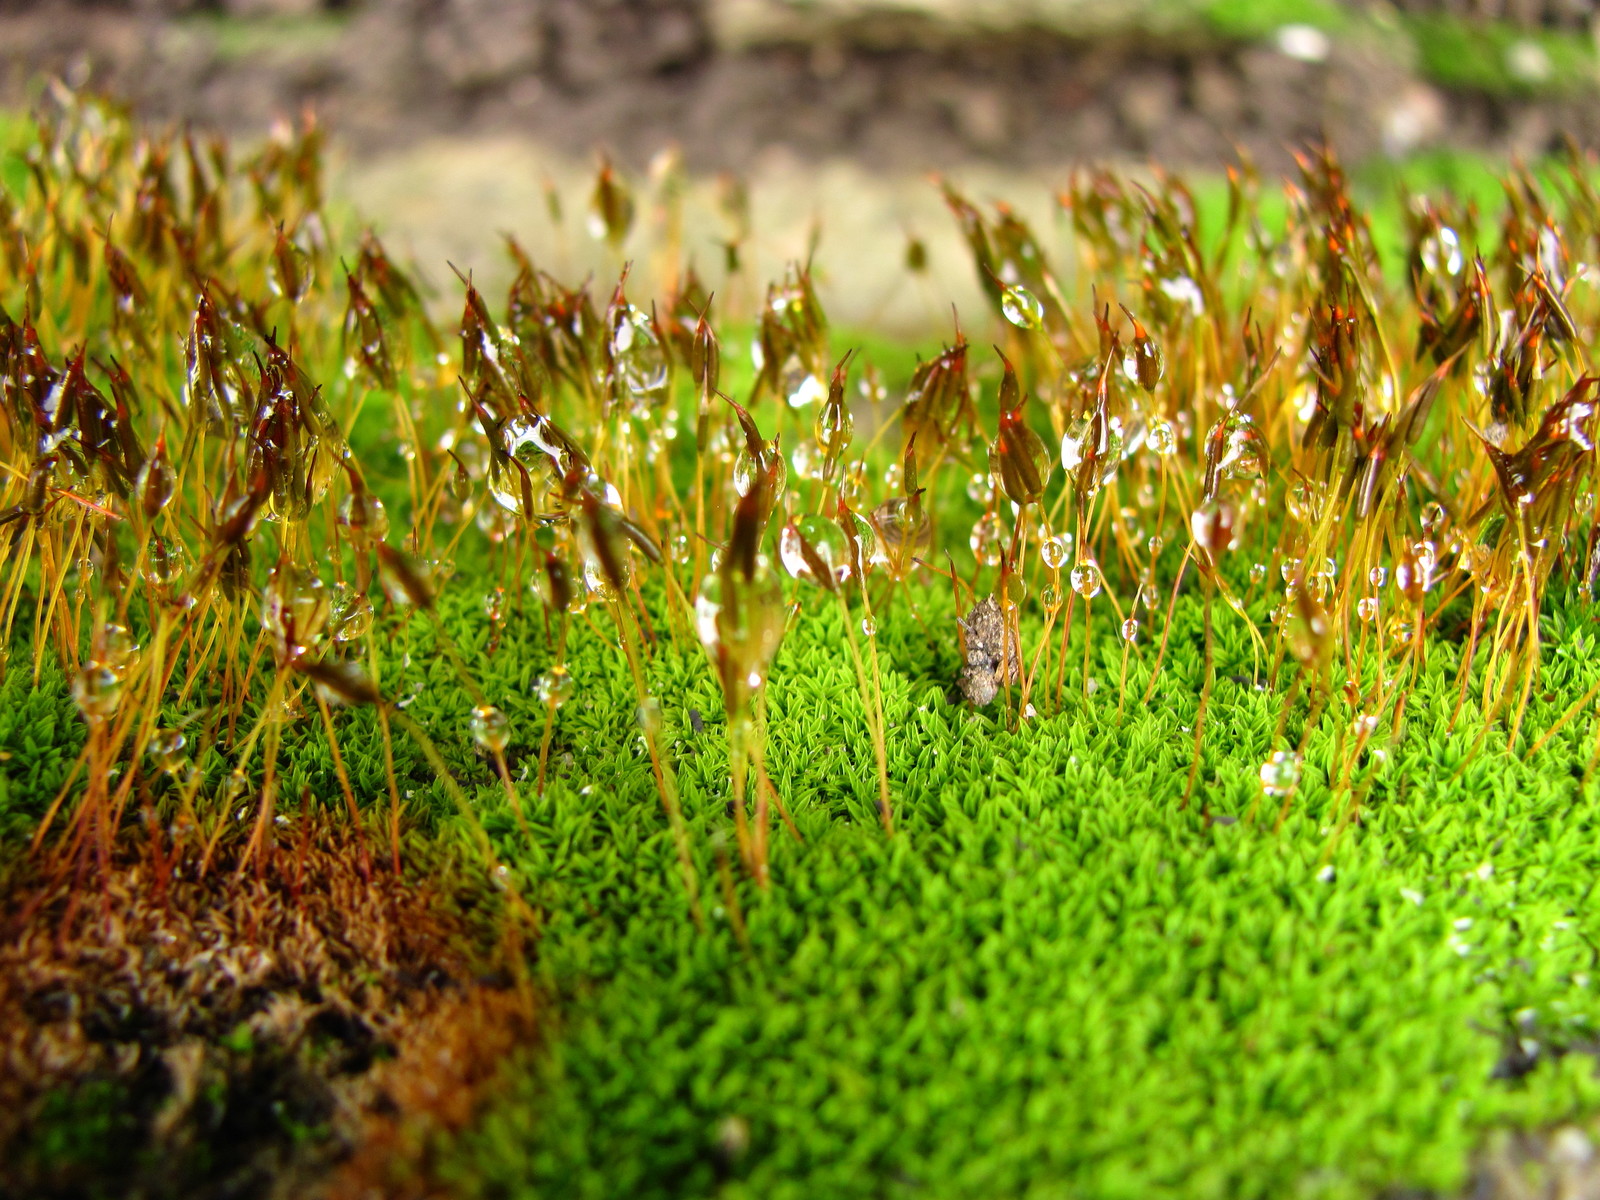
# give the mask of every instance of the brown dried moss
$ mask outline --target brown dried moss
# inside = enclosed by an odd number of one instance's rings
[[[330,1186],[336,1195],[363,1181],[414,1179],[425,1193],[424,1160],[432,1129],[464,1123],[505,1051],[531,1034],[531,1002],[494,971],[486,888],[435,863],[401,878],[382,871],[365,881],[350,830],[304,818],[259,874],[235,875],[243,841],[221,848],[202,878],[198,846],[174,851],[144,837],[126,839],[100,888],[86,896],[79,881],[27,864],[10,878],[4,910],[15,915],[0,960],[0,1193],[43,1197],[93,1194],[216,1196],[304,1195]],[[339,1181],[318,1181],[330,1166],[349,1159]]]

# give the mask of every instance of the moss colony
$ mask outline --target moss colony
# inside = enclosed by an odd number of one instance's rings
[[[854,349],[829,328],[804,264],[741,315],[666,242],[672,287],[646,300],[626,272],[572,289],[508,243],[516,279],[503,299],[462,278],[443,322],[373,234],[347,238],[324,216],[317,129],[290,129],[246,157],[199,137],[141,133],[105,103],[59,93],[20,138],[0,209],[0,461],[4,461],[0,809],[8,860],[5,1179],[30,1194],[271,1194],[289,1187],[497,1196],[1350,1196],[1459,1187],[1490,1130],[1546,1126],[1595,1112],[1597,869],[1594,412],[1600,198],[1580,158],[1507,177],[1497,214],[1438,195],[1407,197],[1383,260],[1337,162],[1308,153],[1297,180],[1266,188],[1242,166],[1199,203],[1180,180],[1079,172],[1059,197],[1066,250],[1049,252],[1014,212],[946,192],[994,311],[963,314],[943,345]],[[620,246],[637,202],[609,166],[596,179],[592,221]]]

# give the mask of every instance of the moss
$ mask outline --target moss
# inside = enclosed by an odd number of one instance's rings
[[[1407,17],[1405,24],[1418,53],[1418,68],[1427,79],[1446,87],[1498,95],[1571,94],[1592,92],[1597,81],[1594,39],[1582,35],[1540,30],[1521,30],[1497,23],[1473,24],[1448,17]]]
[[[222,63],[237,63],[266,54],[301,56],[331,49],[347,31],[349,16],[338,13],[312,13],[308,14],[258,17],[200,14],[187,16],[178,24],[181,31],[207,40]]]
[[[898,835],[885,840],[875,821],[865,725],[833,609],[803,618],[783,647],[770,684],[769,766],[804,841],[775,834],[773,891],[738,887],[751,947],[742,951],[723,908],[711,908],[709,934],[694,932],[614,651],[587,634],[572,646],[580,697],[559,712],[563,765],[543,797],[520,785],[534,841],[523,842],[495,790],[480,791],[502,858],[546,907],[538,971],[564,1013],[564,1036],[516,1065],[510,1092],[453,1151],[459,1185],[497,1195],[1179,1195],[1362,1195],[1381,1185],[1456,1187],[1483,1129],[1564,1118],[1600,1100],[1586,1046],[1600,1013],[1591,989],[1597,790],[1580,777],[1587,739],[1560,736],[1527,763],[1494,744],[1471,757],[1472,720],[1448,728],[1455,697],[1451,648],[1435,647],[1404,732],[1357,768],[1370,782],[1362,824],[1335,836],[1340,810],[1327,784],[1352,712],[1326,719],[1308,746],[1305,783],[1281,832],[1247,817],[1281,697],[1227,678],[1250,672],[1247,639],[1219,629],[1219,674],[1196,803],[1181,807],[1199,679],[1197,600],[1180,604],[1169,673],[1149,707],[1131,703],[1118,724],[1113,676],[1088,698],[1069,668],[1067,711],[1013,731],[948,699],[955,650],[900,609],[880,631]],[[726,824],[726,754],[715,687],[699,657],[664,649],[652,667],[706,892],[714,890],[714,843]],[[1600,674],[1593,642],[1576,634],[1592,610],[1574,600],[1553,619],[1550,688],[1533,721],[1545,724]],[[933,628],[951,630],[948,598],[928,593],[918,603]],[[1531,1073],[1502,1079],[1524,1039],[1538,1048]],[[490,688],[510,677],[515,660],[504,654],[483,664]],[[534,740],[538,721],[510,705],[518,741]],[[1129,675],[1135,697],[1148,676],[1137,663]]]
[[[1222,36],[1242,40],[1253,40],[1268,36],[1287,25],[1307,25],[1332,33],[1344,32],[1354,21],[1348,7],[1328,0],[1268,0],[1264,3],[1247,0],[1210,0],[1198,6],[1206,24]]]
[[[948,193],[1000,309],[1002,271],[1028,284],[1047,315],[975,334],[971,373],[910,395],[911,349],[869,344],[890,389],[858,410],[848,489],[780,468],[842,427],[844,403],[798,410],[753,384],[748,326],[727,329],[720,385],[757,411],[691,448],[691,368],[662,384],[655,323],[692,329],[702,300],[598,314],[592,297],[524,276],[515,338],[492,337],[470,291],[459,343],[410,308],[380,250],[291,245],[281,217],[318,202],[315,135],[302,129],[248,159],[237,250],[210,265],[229,314],[216,334],[152,225],[86,275],[91,239],[150,202],[189,237],[212,208],[166,204],[153,162],[96,107],[81,132],[40,130],[57,149],[100,145],[116,163],[108,187],[64,172],[64,196],[24,214],[51,260],[12,290],[8,352],[14,398],[52,361],[128,349],[142,394],[68,409],[100,467],[46,464],[47,513],[25,493],[39,445],[61,449],[49,404],[21,408],[7,520],[21,531],[5,606],[26,624],[37,590],[66,597],[37,687],[14,646],[0,723],[6,821],[26,833],[85,742],[56,661],[117,692],[90,704],[87,784],[39,865],[64,910],[90,872],[145,853],[163,889],[213,853],[215,903],[249,901],[251,872],[290,871],[285,918],[352,907],[327,880],[302,887],[307,841],[276,830],[343,829],[327,873],[370,901],[369,846],[425,869],[482,846],[481,872],[524,900],[479,906],[539,935],[527,959],[547,998],[549,1038],[506,1064],[504,1097],[453,1144],[458,1190],[493,1195],[1359,1195],[1387,1186],[1455,1187],[1484,1131],[1600,1109],[1585,1050],[1594,1036],[1592,714],[1539,741],[1599,679],[1590,602],[1576,592],[1593,537],[1592,294],[1533,274],[1561,257],[1546,212],[1586,246],[1600,217],[1583,167],[1514,195],[1487,273],[1442,267],[1407,281],[1369,271],[1364,219],[1330,158],[1251,215],[1287,224],[1283,242],[1197,251],[1182,185],[1075,179],[1068,190],[1084,271],[1063,297],[1031,235],[1002,208],[992,220]],[[819,555],[793,553],[807,507],[831,512],[841,491],[889,537],[923,504],[931,525],[927,557],[984,593],[1019,584],[1023,659],[1045,663],[1030,712],[956,704],[958,597],[929,570],[903,587],[873,572],[881,702],[856,663],[863,615],[756,558],[758,546],[833,580]],[[787,388],[844,352],[798,278],[760,309],[766,358]],[[730,813],[730,727],[749,691],[766,770],[785,805],[768,861]],[[1395,203],[1378,215],[1380,254],[1424,261],[1470,225],[1452,205],[1409,225]],[[725,658],[714,675],[692,627],[688,555],[719,550]],[[338,580],[378,600],[370,629],[328,628],[317,585]],[[228,354],[250,419],[210,420],[202,358]],[[207,565],[166,581],[142,571],[150,530],[186,539]],[[376,1004],[393,944],[379,926],[349,964],[351,987]],[[207,1048],[238,1058],[264,1047],[244,1013],[213,1010]],[[123,779],[151,837],[85,838],[120,795]],[[1046,632],[1046,588],[1101,578],[1105,587]],[[254,1107],[277,1141],[316,1139],[322,1116]],[[554,617],[536,587],[551,563],[591,584]],[[968,536],[981,513],[1025,555],[1008,574]],[[512,453],[531,455],[525,522],[502,519]],[[336,715],[343,781],[311,685],[371,703]],[[128,761],[153,726],[187,731],[159,765]],[[243,568],[237,503],[272,495]],[[538,681],[564,655],[576,692],[553,712]],[[1488,450],[1472,433],[1486,410],[1518,439]],[[1470,323],[1491,308],[1522,321],[1514,342]],[[472,737],[483,706],[500,710],[509,743]],[[157,437],[187,464],[166,498]],[[389,539],[375,548],[368,492],[389,505]],[[788,621],[766,685],[765,633]],[[408,602],[382,598],[374,574],[404,581]],[[266,338],[281,318],[301,368]],[[300,300],[300,255],[322,266]]]
[[[31,673],[31,653],[24,643],[13,649],[14,658],[0,681],[0,844],[12,845],[26,837],[65,784],[85,741],[84,725],[69,694],[64,674],[52,655],[45,655],[37,687]]]

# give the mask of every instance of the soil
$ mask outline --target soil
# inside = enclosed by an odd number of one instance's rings
[[[224,845],[203,871],[198,844],[129,837],[99,883],[52,871],[49,854],[14,866],[0,891],[0,911],[10,912],[0,964],[0,1194],[40,1198],[93,1196],[231,1198],[424,1193],[431,1138],[470,1119],[504,1053],[534,1036],[529,999],[485,967],[483,901],[464,880],[453,886],[395,875],[381,866],[363,879],[363,852],[344,827],[298,816],[267,870],[240,869],[238,845]]]

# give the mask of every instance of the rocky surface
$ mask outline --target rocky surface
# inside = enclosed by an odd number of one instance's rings
[[[46,70],[115,90],[152,115],[256,132],[273,118],[312,104],[346,141],[360,149],[389,149],[433,135],[525,134],[558,151],[582,153],[603,144],[625,162],[641,164],[670,140],[681,145],[690,168],[711,171],[740,166],[762,149],[778,146],[809,160],[843,155],[877,167],[929,169],[976,159],[1026,168],[1104,157],[1151,157],[1172,165],[1218,163],[1243,145],[1268,169],[1284,165],[1293,147],[1323,136],[1348,157],[1463,144],[1521,156],[1539,154],[1565,132],[1588,144],[1600,143],[1600,108],[1590,96],[1522,98],[1443,93],[1416,78],[1399,39],[1361,32],[1337,39],[1270,37],[1252,44],[1200,38],[1150,23],[1079,23],[1095,36],[1021,24],[842,20],[789,26],[749,17],[786,9],[770,0],[351,0],[224,0],[205,7],[177,0],[98,5],[16,0],[0,12],[0,93],[14,101]]]

